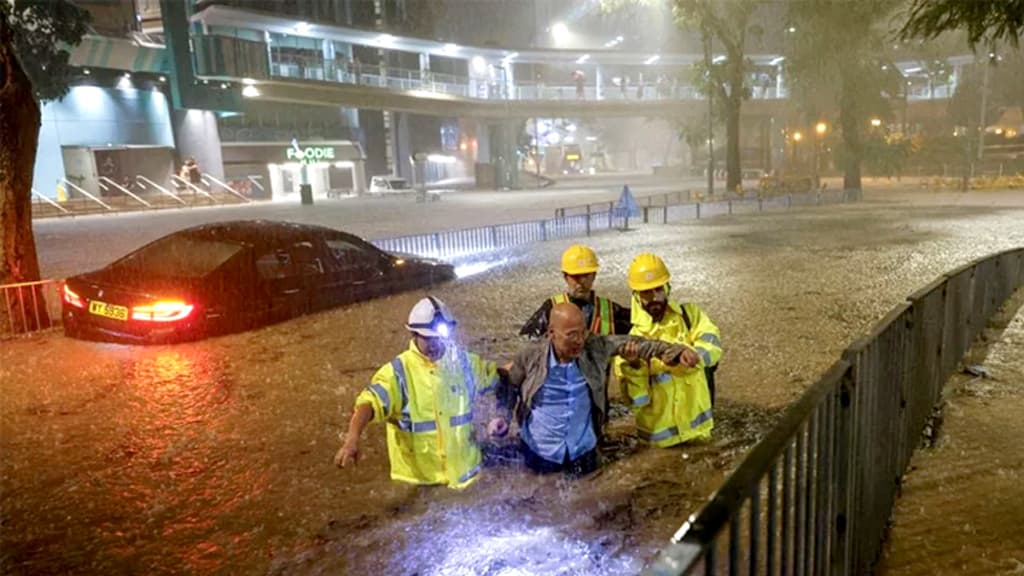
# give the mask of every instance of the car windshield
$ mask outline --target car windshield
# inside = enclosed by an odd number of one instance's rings
[[[403,189],[408,187],[407,182],[403,179],[390,179],[390,185],[392,189]]]
[[[175,234],[156,241],[114,263],[111,267],[115,269],[129,269],[142,274],[164,277],[185,278],[200,278],[210,273],[244,248],[239,244],[195,237],[185,234]]]

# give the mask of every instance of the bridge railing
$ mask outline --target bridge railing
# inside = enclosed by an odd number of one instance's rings
[[[879,556],[888,521],[904,473],[944,385],[971,344],[998,308],[1024,283],[1024,247],[985,257],[947,273],[908,297],[880,321],[867,336],[853,343],[819,380],[784,415],[777,425],[754,447],[700,511],[690,517],[644,574],[661,576],[689,574],[805,574],[870,575]]]

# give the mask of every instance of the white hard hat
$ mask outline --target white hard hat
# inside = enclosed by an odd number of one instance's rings
[[[437,298],[431,296],[427,296],[416,303],[410,312],[406,326],[412,332],[428,337],[450,337],[452,328],[456,325],[456,321],[447,306]]]

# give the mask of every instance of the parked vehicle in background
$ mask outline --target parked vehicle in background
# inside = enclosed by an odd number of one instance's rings
[[[215,223],[182,230],[163,237],[98,270],[68,278],[62,288],[62,311],[65,334],[70,337],[134,343],[153,343],[201,339],[209,336],[246,330],[309,313],[406,290],[421,288],[456,278],[453,266],[439,261],[386,253],[352,234],[319,226],[257,220]]]
[[[396,194],[413,194],[415,191],[404,178],[393,176],[375,176],[371,178],[369,190],[369,194],[373,195]]]

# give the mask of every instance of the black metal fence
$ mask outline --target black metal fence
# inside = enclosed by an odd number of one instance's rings
[[[670,204],[647,203],[640,198],[640,217],[631,218],[616,207],[615,202],[604,202],[557,210],[555,218],[539,220],[374,240],[372,244],[384,250],[435,258],[450,259],[479,254],[529,243],[590,235],[599,231],[628,227],[632,223],[658,224],[725,215],[751,213],[795,207],[854,202],[861,199],[861,190],[828,190],[759,199],[755,197],[717,200],[713,202]],[[664,196],[664,201],[676,201],[675,197]]]
[[[641,199],[641,218],[631,218],[623,211],[617,209],[614,202],[600,204],[604,209],[587,213],[566,215],[553,218],[374,240],[373,244],[386,251],[450,260],[486,253],[530,243],[566,238],[589,236],[596,232],[625,228],[632,223],[665,223],[730,214],[750,213],[794,207],[852,202],[860,199],[860,191],[833,190],[768,198],[724,199],[703,203],[671,204],[682,198],[670,195],[658,195],[655,202]],[[44,280],[30,290],[28,284],[0,285],[0,337],[29,333],[50,327],[52,323],[48,321],[33,322],[32,317],[44,307],[50,311],[49,317],[56,321],[60,318],[60,280]]]
[[[983,258],[940,277],[896,307],[865,337],[853,343],[836,363],[786,413],[778,424],[754,447],[706,505],[680,528],[670,544],[644,573],[650,576],[693,574],[809,574],[870,575],[879,556],[888,521],[903,474],[944,385],[971,344],[993,314],[1024,282],[1024,247]]]

